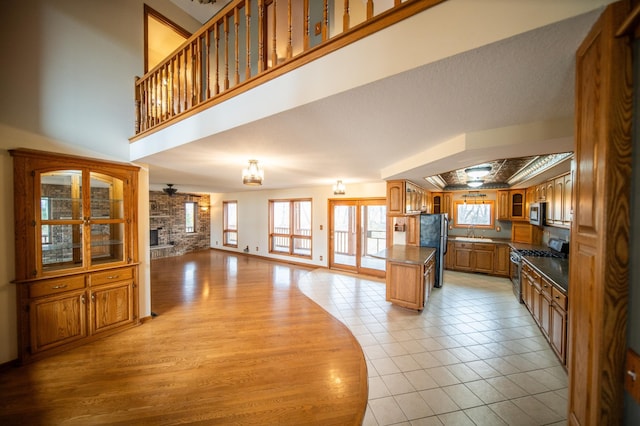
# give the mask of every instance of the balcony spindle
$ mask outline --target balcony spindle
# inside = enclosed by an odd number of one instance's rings
[[[374,1],[372,0],[368,0],[366,6],[366,18],[367,20],[372,18],[374,15]],[[397,3],[400,0],[396,0]]]
[[[343,25],[343,32],[344,32],[348,31],[350,26],[349,5],[349,0],[344,0],[344,4]]]
[[[214,91],[216,95],[220,93],[220,87],[219,83],[220,75],[219,70],[220,66],[219,61],[219,30],[220,24],[214,24],[214,30],[215,52],[215,89]]]
[[[207,30],[205,34],[206,52],[205,58],[206,70],[206,75],[204,80],[206,85],[205,98],[208,99],[212,97],[211,88],[211,74],[210,70],[211,46],[211,31]]]
[[[237,6],[234,10],[234,30],[235,38],[234,42],[235,64],[234,85],[238,85],[240,82],[240,74],[239,70],[240,66],[240,62],[239,57],[240,57],[239,42],[239,26],[240,22],[239,13],[239,9]]]
[[[287,60],[291,59],[293,55],[292,40],[292,7],[291,0],[288,0],[288,10],[287,8],[288,15],[287,28],[288,32],[288,36],[286,52],[286,56]]]
[[[323,18],[322,31],[322,40],[323,42],[327,40],[328,40],[329,16],[328,8],[329,8],[328,4],[328,0],[324,0]]]
[[[224,27],[225,45],[225,49],[224,54],[225,52],[224,61],[225,68],[224,79],[225,77],[224,84],[224,90],[227,90],[229,87],[229,29],[228,16],[224,16]]]
[[[303,51],[309,50],[310,44],[310,15],[309,0],[304,0],[303,5],[304,15],[303,20],[304,18],[303,41]]]
[[[246,31],[246,60],[245,81],[251,79],[251,30],[250,32],[251,24],[251,0],[246,0],[245,7]]]
[[[258,73],[262,73],[265,69],[265,61],[266,57],[265,52],[265,43],[264,36],[265,38],[264,13],[265,9],[264,0],[258,0],[258,10],[259,14],[258,21],[258,52],[259,56],[258,65]]]
[[[278,64],[277,47],[277,17],[276,19],[277,13],[277,0],[273,0],[272,6],[273,6],[272,20],[273,36],[272,43],[271,62],[271,66],[274,67]]]

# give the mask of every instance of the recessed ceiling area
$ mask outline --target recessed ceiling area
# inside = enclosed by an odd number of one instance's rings
[[[570,152],[554,154],[501,159],[469,166],[461,169],[453,170],[424,178],[428,184],[420,182],[421,186],[426,186],[433,190],[442,191],[470,190],[480,188],[485,189],[499,189],[525,187],[534,185],[547,179],[570,170],[570,162],[573,154]],[[475,176],[473,171],[486,168],[486,173],[481,176]]]
[[[241,173],[249,159],[257,159],[264,168],[264,183],[261,190],[330,185],[341,179],[345,184],[379,182],[384,179],[406,179],[416,182],[426,182],[423,178],[447,173],[477,164],[500,161],[511,170],[529,159],[550,153],[567,152],[573,150],[573,121],[575,52],[601,10],[597,10],[524,33],[310,102],[199,137],[181,145],[158,150],[154,153],[133,155],[133,160],[148,164],[151,188],[160,188],[169,181],[191,192],[235,192],[253,190],[242,185]],[[286,92],[274,82],[269,88],[252,89],[275,101],[284,97],[298,97],[301,91],[317,90],[342,73],[359,72],[350,57],[344,59],[343,65],[318,74],[315,84],[287,88]],[[212,124],[211,116],[199,123],[197,115],[174,129],[180,137]],[[220,123],[237,120],[237,116],[219,114]],[[224,103],[240,106],[240,100],[232,99]],[[515,159],[512,166],[505,159]],[[312,63],[304,67],[320,67]]]

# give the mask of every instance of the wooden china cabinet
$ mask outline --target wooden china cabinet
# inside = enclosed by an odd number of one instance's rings
[[[19,356],[21,362],[29,362],[138,324],[137,176],[139,168],[131,165],[24,149],[10,150],[14,163],[14,193],[16,261],[15,268],[17,289]]]

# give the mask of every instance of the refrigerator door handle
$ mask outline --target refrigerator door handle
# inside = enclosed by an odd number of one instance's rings
[[[444,241],[443,254],[445,254],[447,253],[448,245],[448,232],[449,226],[448,222],[449,222],[447,217],[443,217],[444,223],[444,228],[443,232],[444,236]]]

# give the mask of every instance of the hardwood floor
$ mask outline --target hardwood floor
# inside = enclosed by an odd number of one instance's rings
[[[346,327],[301,293],[296,284],[299,277],[308,272],[306,268],[208,250],[177,257],[154,260],[151,265],[152,310],[159,315],[141,326],[81,347],[0,374],[0,424],[167,424],[188,423],[211,424],[296,424],[349,425],[362,423],[367,401],[367,371],[362,349]]]

